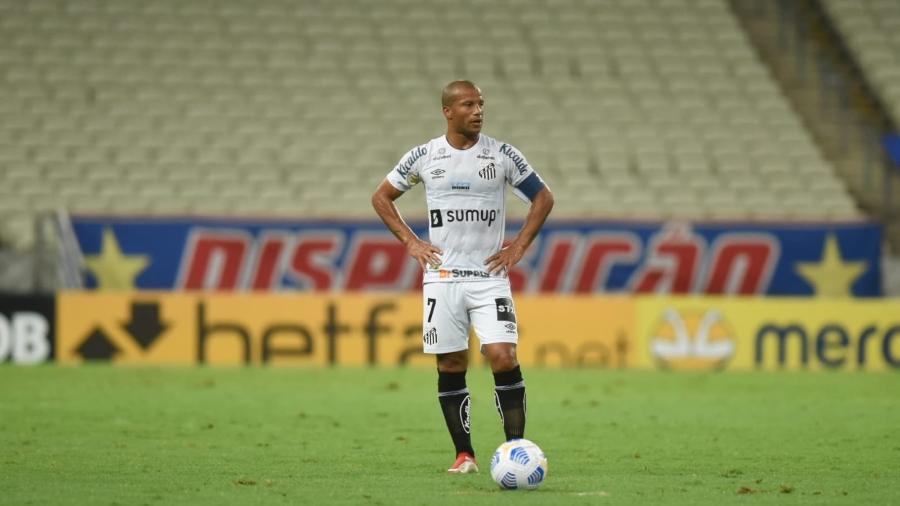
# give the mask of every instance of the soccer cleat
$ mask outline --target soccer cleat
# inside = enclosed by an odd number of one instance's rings
[[[466,452],[459,453],[455,462],[452,467],[448,469],[448,473],[455,474],[459,474],[478,473],[478,468],[474,456]]]

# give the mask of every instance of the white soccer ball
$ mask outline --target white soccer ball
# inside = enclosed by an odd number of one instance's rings
[[[517,439],[501,444],[495,452],[491,460],[490,469],[492,478],[503,489],[534,489],[540,486],[546,477],[548,470],[547,460],[542,450],[534,442],[524,439]]]

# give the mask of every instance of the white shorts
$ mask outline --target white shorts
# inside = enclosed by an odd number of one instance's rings
[[[482,345],[496,343],[517,343],[518,338],[516,317],[508,278],[499,278],[490,280],[466,282],[444,282],[428,283],[423,285],[423,334],[424,352],[431,354],[449,353],[469,349],[469,327],[472,325]]]

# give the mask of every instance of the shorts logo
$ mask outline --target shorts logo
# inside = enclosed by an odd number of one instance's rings
[[[494,162],[488,164],[478,172],[480,178],[488,180],[496,178],[496,170]]]
[[[434,210],[430,210],[430,224],[432,228],[443,227],[443,220],[440,209],[436,209]]]
[[[436,344],[438,339],[437,334],[436,328],[432,328],[423,335],[424,344],[428,345],[432,345]]]
[[[516,319],[515,312],[512,300],[510,298],[504,297],[502,298],[496,298],[495,301],[498,321],[505,321],[513,323],[516,323]]]

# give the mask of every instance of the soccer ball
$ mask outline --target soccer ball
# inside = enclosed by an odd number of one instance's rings
[[[490,469],[492,478],[502,489],[535,489],[543,483],[548,470],[547,460],[542,450],[534,443],[525,439],[517,439],[501,444],[495,452],[491,460]]]

